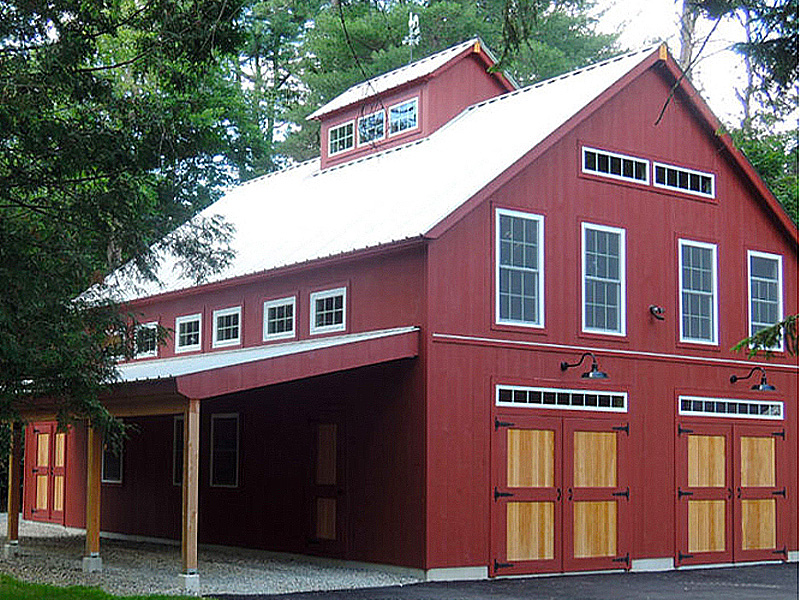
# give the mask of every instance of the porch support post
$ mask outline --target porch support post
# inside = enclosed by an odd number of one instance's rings
[[[100,506],[102,447],[102,434],[90,425],[87,431],[87,483],[86,506],[86,534],[85,551],[83,561],[83,572],[97,572],[102,570],[102,560],[100,556]]]
[[[195,399],[189,399],[184,417],[183,479],[182,484],[183,507],[182,512],[182,571],[179,577],[182,582],[183,589],[188,592],[199,593],[200,589],[198,566],[198,559],[197,540],[198,536],[199,472],[200,412],[200,401]]]
[[[20,481],[21,469],[20,463],[21,455],[21,422],[14,422],[12,429],[11,450],[9,458],[8,473],[8,504],[7,537],[3,555],[7,558],[14,556],[18,553],[19,527],[19,519],[21,503]]]

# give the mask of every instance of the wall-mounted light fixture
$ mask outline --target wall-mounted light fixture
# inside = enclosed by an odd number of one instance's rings
[[[663,307],[654,304],[649,306],[649,311],[654,318],[661,321],[665,320],[664,311]]]
[[[589,371],[585,372],[581,375],[582,378],[593,379],[606,379],[609,377],[607,373],[599,370],[596,358],[591,352],[585,352],[581,357],[577,363],[571,364],[563,360],[560,364],[561,371],[565,371],[570,368],[578,366],[583,362],[586,357],[592,357],[592,363]]]
[[[757,371],[761,371],[761,379],[760,383],[756,384],[751,387],[752,390],[763,391],[776,391],[775,387],[767,382],[765,370],[760,365],[752,368],[750,372],[745,376],[730,375],[730,383],[735,383],[739,380],[744,380],[748,379]]]

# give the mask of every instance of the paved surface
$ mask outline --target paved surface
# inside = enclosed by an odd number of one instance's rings
[[[798,565],[794,563],[662,572],[658,573],[614,573],[595,575],[575,575],[451,583],[423,583],[391,587],[355,590],[262,596],[215,596],[220,600],[340,600],[575,600],[600,600],[623,599],[668,600],[798,600]]]

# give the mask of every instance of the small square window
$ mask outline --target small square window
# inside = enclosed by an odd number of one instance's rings
[[[177,317],[175,324],[175,353],[201,350],[201,331],[202,315],[198,313],[193,315]]]
[[[380,140],[385,137],[385,113],[381,110],[358,119],[358,144],[361,145]]]
[[[346,328],[346,288],[337,288],[337,289],[311,293],[311,319],[310,328],[311,334],[317,334],[338,331],[344,331]]]
[[[156,322],[142,324],[136,328],[135,351],[135,358],[140,358],[153,357],[157,356],[158,346],[158,326]]]
[[[412,99],[393,106],[389,110],[389,132],[391,136],[408,130],[416,129],[418,125],[418,101],[416,97]]]
[[[338,126],[330,128],[328,133],[329,143],[329,156],[331,156],[354,148],[354,123],[351,121]]]
[[[263,326],[263,341],[279,339],[293,338],[295,335],[295,311],[296,301],[295,297],[288,297],[264,302]]]
[[[213,347],[224,347],[238,345],[241,341],[241,307],[236,307],[214,311],[213,316]]]

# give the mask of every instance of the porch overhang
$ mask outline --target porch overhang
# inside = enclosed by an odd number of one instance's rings
[[[173,384],[176,393],[183,397],[199,400],[280,383],[417,356],[419,352],[419,327],[409,326],[260,346],[231,351],[225,351],[124,364],[119,367],[120,382],[128,392],[131,388]]]

